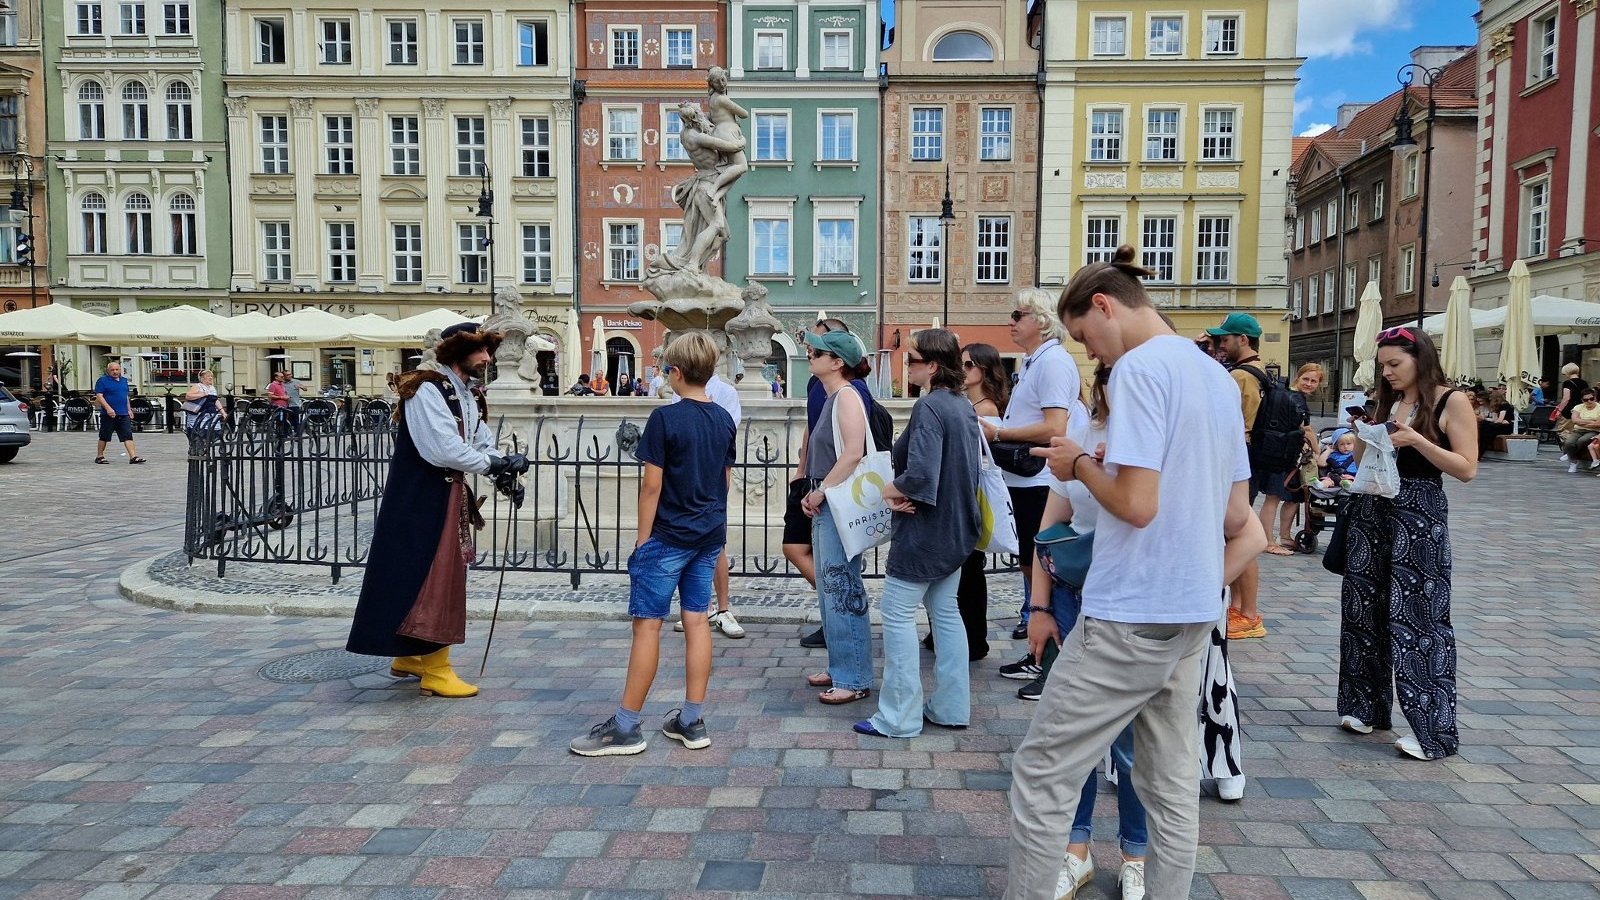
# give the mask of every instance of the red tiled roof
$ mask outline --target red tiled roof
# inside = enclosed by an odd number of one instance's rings
[[[1301,160],[1306,151],[1313,145],[1314,137],[1296,136],[1292,138],[1291,151],[1291,169],[1298,168]]]

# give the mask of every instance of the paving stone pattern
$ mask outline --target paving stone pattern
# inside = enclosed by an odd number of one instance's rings
[[[567,754],[566,741],[611,710],[621,688],[629,635],[621,622],[547,621],[503,623],[480,698],[443,702],[380,674],[321,684],[270,684],[255,673],[270,660],[343,643],[340,619],[193,614],[132,604],[116,592],[123,566],[177,546],[183,489],[182,444],[160,435],[140,440],[150,466],[91,466],[92,435],[45,435],[0,473],[0,627],[8,648],[0,668],[0,900],[270,900],[876,896],[1000,896],[1007,845],[1009,756],[1033,713],[992,670],[1017,648],[1001,636],[1008,610],[994,610],[996,656],[974,665],[974,728],[901,740],[858,737],[848,727],[870,707],[821,707],[800,681],[823,657],[795,646],[799,624],[753,625],[746,641],[719,640],[708,711],[713,747],[692,752],[656,735],[641,756],[588,761]],[[1334,728],[1338,584],[1309,557],[1263,559],[1268,639],[1236,644],[1250,785],[1239,805],[1204,799],[1196,898],[1600,898],[1600,600],[1593,559],[1571,551],[1600,542],[1593,515],[1600,479],[1570,476],[1548,456],[1531,465],[1486,464],[1477,483],[1450,487],[1457,558],[1455,616],[1461,651],[1462,754],[1439,764],[1401,760],[1387,736],[1351,737]],[[1097,811],[1099,875],[1086,898],[1114,896],[1115,795],[1105,794]],[[656,722],[681,696],[681,645],[669,636],[647,715]],[[475,622],[458,661],[475,674],[485,628]]]

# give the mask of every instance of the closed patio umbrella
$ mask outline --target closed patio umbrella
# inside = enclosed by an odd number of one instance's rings
[[[1470,304],[1470,287],[1465,277],[1457,275],[1451,284],[1442,344],[1441,361],[1446,377],[1459,384],[1464,384],[1476,378],[1476,348]]]
[[[12,341],[28,343],[57,342],[69,342],[74,341],[80,328],[94,325],[101,317],[58,303],[51,303],[41,306],[0,314],[0,341]]]
[[[1375,383],[1375,358],[1377,350],[1377,336],[1381,328],[1382,320],[1381,295],[1375,281],[1368,281],[1359,303],[1357,320],[1354,331],[1352,352],[1357,363],[1357,369],[1353,379],[1357,386],[1370,389]]]
[[[1525,262],[1517,259],[1508,272],[1509,292],[1498,369],[1499,376],[1505,384],[1507,400],[1514,408],[1520,409],[1528,403],[1528,382],[1537,379],[1538,361],[1530,299],[1529,273]]]
[[[567,389],[577,382],[579,376],[582,372],[582,360],[581,337],[577,312],[568,311],[565,339],[561,357],[562,365],[562,390]]]

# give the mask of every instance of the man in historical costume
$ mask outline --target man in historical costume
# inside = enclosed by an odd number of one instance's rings
[[[470,379],[488,364],[502,337],[468,322],[445,328],[435,349],[435,361],[396,378],[398,430],[391,465],[370,548],[366,573],[347,645],[349,652],[394,657],[391,675],[420,677],[422,694],[453,698],[474,697],[479,689],[456,676],[449,663],[449,645],[465,641],[467,564],[474,556],[473,531],[483,523],[467,483],[469,474],[488,475],[516,507],[522,503],[522,488],[516,479],[529,466],[523,454],[500,455],[486,422],[487,412]]]

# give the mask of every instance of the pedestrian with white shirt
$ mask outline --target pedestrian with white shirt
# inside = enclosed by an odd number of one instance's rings
[[[730,561],[725,544],[717,562],[714,577],[714,587],[718,608],[706,618],[711,629],[734,639],[745,637],[746,631],[737,620],[731,609]],[[737,430],[742,422],[742,409],[737,388],[713,373],[703,388],[709,400],[728,412]],[[674,631],[681,632],[685,629],[681,618],[674,624]],[[670,402],[677,403],[681,398],[673,392]]]
[[[1104,457],[1066,436],[1035,452],[1047,459],[1054,477],[1080,483],[1101,507],[1077,625],[1062,642],[1061,659],[1046,684],[1030,728],[1012,758],[1012,835],[1006,896],[1010,900],[1055,900],[1063,870],[1062,855],[1083,783],[1109,744],[1132,723],[1135,759],[1133,782],[1147,810],[1149,832],[1145,876],[1149,896],[1165,900],[1189,896],[1198,841],[1198,793],[1195,788],[1195,754],[1199,743],[1195,702],[1209,633],[1223,614],[1222,587],[1265,547],[1265,535],[1248,502],[1249,467],[1237,394],[1227,373],[1167,325],[1144,289],[1133,248],[1123,245],[1110,262],[1093,263],[1077,271],[1063,292],[1057,310],[1068,331],[1098,361],[1114,366],[1107,390],[1115,405],[1108,422]],[[1039,628],[1055,630],[1053,606],[1035,596],[1031,611],[1052,617]]]
[[[1033,446],[1047,446],[1052,439],[1066,434],[1070,422],[1082,423],[1088,416],[1080,397],[1081,384],[1076,363],[1061,344],[1067,333],[1054,312],[1051,293],[1039,288],[1024,288],[1015,295],[1010,327],[1012,339],[1025,354],[1022,370],[999,423],[981,422],[985,438],[991,442],[991,457],[1003,469],[1019,539],[1019,562],[1023,578],[1023,601],[1013,639],[1025,639],[1030,606],[1034,540],[1049,491],[1049,476],[1028,451]],[[1026,654],[1020,661],[1000,667],[1001,676],[1030,682],[1039,675],[1040,667],[1032,654]]]

